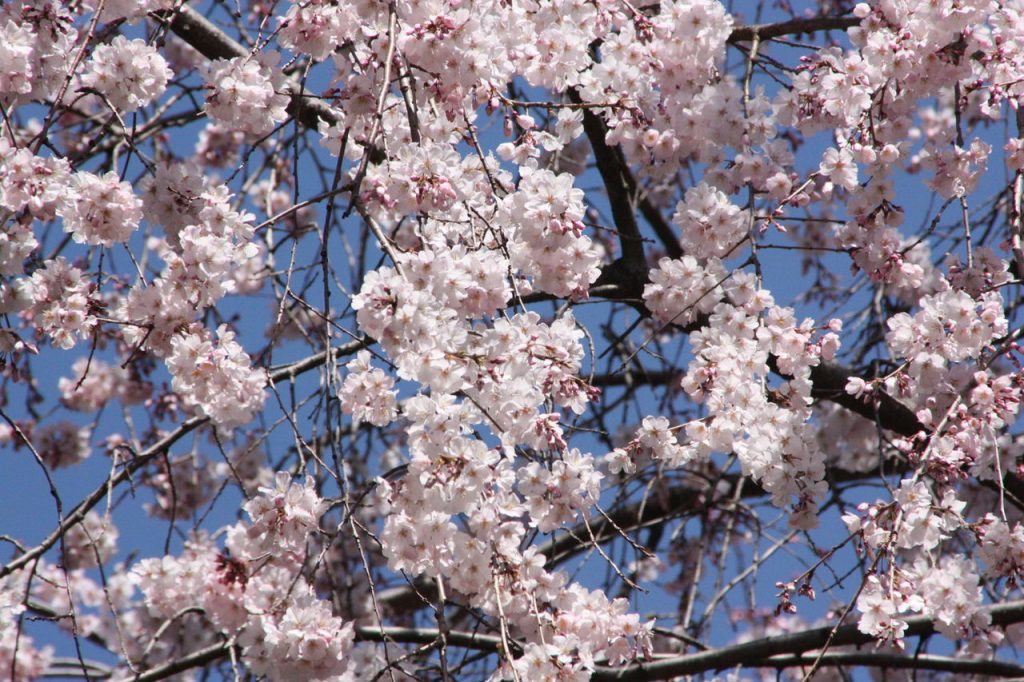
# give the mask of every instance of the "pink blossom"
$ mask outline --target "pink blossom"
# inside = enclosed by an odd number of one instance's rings
[[[205,70],[205,79],[212,89],[206,100],[206,108],[209,115],[219,122],[244,131],[249,137],[258,137],[269,133],[275,125],[286,118],[285,107],[288,101],[287,96],[279,91],[282,85],[278,72],[270,69],[269,57],[266,64],[250,57],[238,57],[233,59],[213,61]]]
[[[163,94],[168,82],[173,75],[166,62],[156,49],[141,40],[128,40],[122,36],[116,36],[111,43],[97,46],[88,63],[82,78],[82,85],[95,90],[101,95],[119,112],[128,113],[148,104]]]
[[[108,246],[127,241],[137,228],[142,216],[142,202],[134,193],[128,183],[120,180],[115,172],[111,171],[101,177],[87,172],[78,172],[72,177],[69,189],[71,194],[63,199],[63,204],[58,209],[58,213],[64,220],[65,231],[70,232],[77,242]]]
[[[247,422],[262,405],[264,400],[263,390],[267,381],[265,371],[251,367],[251,360],[235,339],[235,334],[222,325],[217,331],[216,345],[208,332],[177,335],[171,341],[172,351],[167,360],[167,366],[173,377],[173,389],[183,397],[187,404],[193,405],[216,423],[218,427],[228,432]]]

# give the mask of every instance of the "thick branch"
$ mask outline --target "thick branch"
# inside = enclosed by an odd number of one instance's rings
[[[799,655],[825,645],[834,627],[828,626],[761,639],[708,651],[619,668],[598,668],[591,677],[594,682],[655,680],[740,666],[753,667],[795,667],[812,661]],[[824,665],[864,665],[882,668],[913,668],[1005,676],[1021,676],[1024,668],[999,661],[976,661],[924,655],[914,656],[858,652],[834,652],[823,657]],[[177,673],[214,662],[228,655],[228,645],[221,643],[144,672],[133,678],[134,682],[155,682]],[[356,640],[419,644],[429,644],[438,640],[438,630],[425,628],[360,627],[356,629]],[[502,648],[501,639],[469,632],[451,632],[446,635],[448,644],[497,654]],[[1003,626],[1024,621],[1024,600],[984,608],[991,616],[993,625]],[[861,645],[875,641],[852,624],[840,627],[832,639],[831,646]],[[919,616],[907,619],[906,636],[926,637],[936,632],[930,617]]]
[[[929,431],[917,418],[913,411],[893,397],[883,392],[876,393],[873,401],[866,402],[860,398],[846,393],[845,387],[850,378],[858,375],[847,368],[833,364],[823,363],[811,369],[812,397],[833,402],[872,421],[876,421],[881,427],[907,437],[911,437],[919,433]]]
[[[860,666],[883,669],[898,669],[929,670],[976,675],[1011,677],[1024,677],[1024,667],[1011,663],[990,660],[958,658],[925,654],[913,655],[906,655],[882,652],[830,652],[821,656],[819,666]],[[774,657],[755,665],[759,667],[789,668],[794,667],[812,667],[818,659],[817,655],[805,656],[795,655],[791,656]]]
[[[632,181],[626,178],[630,171],[618,148],[610,146],[606,143],[607,128],[603,120],[589,108],[583,108],[584,129],[593,150],[598,169],[606,189],[614,223],[618,231],[623,260],[631,270],[646,270],[646,258],[644,254],[642,237],[635,217],[635,204],[636,196]],[[575,91],[569,90],[571,100],[579,105],[582,101]]]
[[[363,641],[383,641],[397,643],[428,644],[439,641],[439,630],[431,628],[373,627],[356,627],[356,639]],[[482,651],[497,653],[503,650],[503,644],[501,638],[472,632],[449,631],[444,634],[447,645]]]
[[[297,361],[272,368],[269,374],[270,381],[274,383],[286,380],[293,380],[299,375],[321,366],[327,361],[328,351],[322,351]],[[349,356],[374,344],[372,339],[353,341],[343,345],[331,348],[330,352],[336,359]]]
[[[683,254],[675,231],[656,207],[646,198],[642,197],[628,164],[620,148],[609,146],[606,141],[607,127],[602,119],[589,108],[583,108],[584,128],[594,153],[596,162],[607,192],[613,219],[619,232],[622,251],[622,260],[629,272],[636,271],[640,286],[646,282],[647,263],[643,248],[643,239],[636,221],[635,211],[638,204],[642,214],[652,228],[670,257],[679,259]],[[578,104],[582,101],[574,90],[569,90],[571,100]],[[639,287],[635,286],[630,290],[636,292]]]
[[[822,363],[811,369],[812,397],[837,404],[878,424],[883,428],[903,436],[910,437],[930,430],[917,419],[913,411],[895,398],[883,392],[878,392],[870,402],[846,393],[845,386],[851,377],[859,377],[858,373],[840,365],[829,363]],[[644,385],[663,385],[672,381],[679,381],[683,372],[670,370],[652,370],[596,376],[591,384],[598,387]]]
[[[732,486],[722,486],[722,492],[677,484],[662,494],[656,494],[608,513],[605,517],[595,516],[585,524],[579,524],[537,548],[539,552],[547,558],[546,567],[552,569],[578,553],[594,545],[610,541],[622,536],[623,532],[638,530],[647,525],[663,523],[670,519],[695,514],[715,501],[731,498]],[[756,484],[751,483],[748,489],[763,492]]]
[[[213,645],[189,655],[176,659],[141,673],[131,678],[132,682],[156,682],[188,670],[215,662],[219,660],[228,654],[229,648],[228,644]]]
[[[734,28],[727,40],[731,43],[735,43],[751,41],[756,34],[760,40],[764,40],[789,35],[798,35],[814,33],[821,31],[840,30],[844,31],[859,24],[861,20],[855,17],[814,17],[803,19],[796,19],[778,23],[749,25]]]
[[[182,672],[218,661],[227,655],[230,648],[228,643],[211,646],[196,652],[150,669],[131,678],[133,682],[156,682]],[[399,644],[429,644],[439,641],[439,633],[438,629],[390,627],[355,627],[355,637],[356,641],[366,641],[389,642]],[[447,645],[494,653],[500,652],[503,646],[501,639],[472,632],[451,631],[445,634]]]
[[[745,665],[772,665],[765,659],[785,654],[800,654],[824,647],[829,641],[835,626],[826,626],[766,638],[654,662],[634,665],[616,669],[600,669],[591,677],[595,682],[616,680],[633,682],[664,679]],[[1004,625],[1024,621],[1024,601],[1016,601],[983,608],[991,615],[993,625]],[[854,623],[838,627],[831,639],[831,647],[866,644],[876,640],[860,631]],[[907,619],[906,637],[926,637],[936,632],[930,616],[917,616]]]

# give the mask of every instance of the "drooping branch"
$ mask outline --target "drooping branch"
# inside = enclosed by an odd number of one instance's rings
[[[67,514],[59,525],[37,545],[16,557],[0,568],[1,578],[30,564],[59,543],[64,534],[83,520],[88,512],[97,506],[114,489],[129,480],[135,472],[166,452],[183,437],[209,422],[209,418],[196,416],[189,419],[140,453],[135,454],[113,477],[96,488]],[[324,351],[277,369],[268,375],[271,382],[290,380],[323,364],[328,356],[328,351]],[[351,355],[367,345],[365,341],[355,341],[330,350],[336,358]]]
[[[96,488],[67,514],[53,531],[36,546],[21,554],[0,568],[0,579],[30,564],[60,542],[61,538],[73,527],[80,523],[89,511],[98,505],[115,488],[129,479],[133,473],[167,450],[180,439],[209,421],[207,417],[193,417],[165,436],[141,453],[136,455],[116,474]]]

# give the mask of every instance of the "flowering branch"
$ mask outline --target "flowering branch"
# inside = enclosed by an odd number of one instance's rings
[[[209,20],[187,4],[181,4],[173,10],[152,12],[150,16],[162,23],[205,57],[211,60],[246,58],[253,56],[254,52],[245,48]],[[288,115],[296,119],[308,128],[316,129],[322,121],[328,124],[335,124],[338,120],[335,112],[320,98],[306,92],[298,82],[288,81],[284,88],[289,97],[289,102],[286,109]]]

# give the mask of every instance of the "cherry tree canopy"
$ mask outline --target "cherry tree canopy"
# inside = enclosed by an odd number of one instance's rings
[[[167,680],[652,680],[688,675],[728,678],[848,679],[867,670],[902,676],[1024,676],[1013,649],[1024,644],[1024,438],[1015,423],[1022,394],[1024,240],[1024,0],[818,0],[723,4],[716,0],[235,0],[15,0],[0,7],[0,660],[0,679]]]

